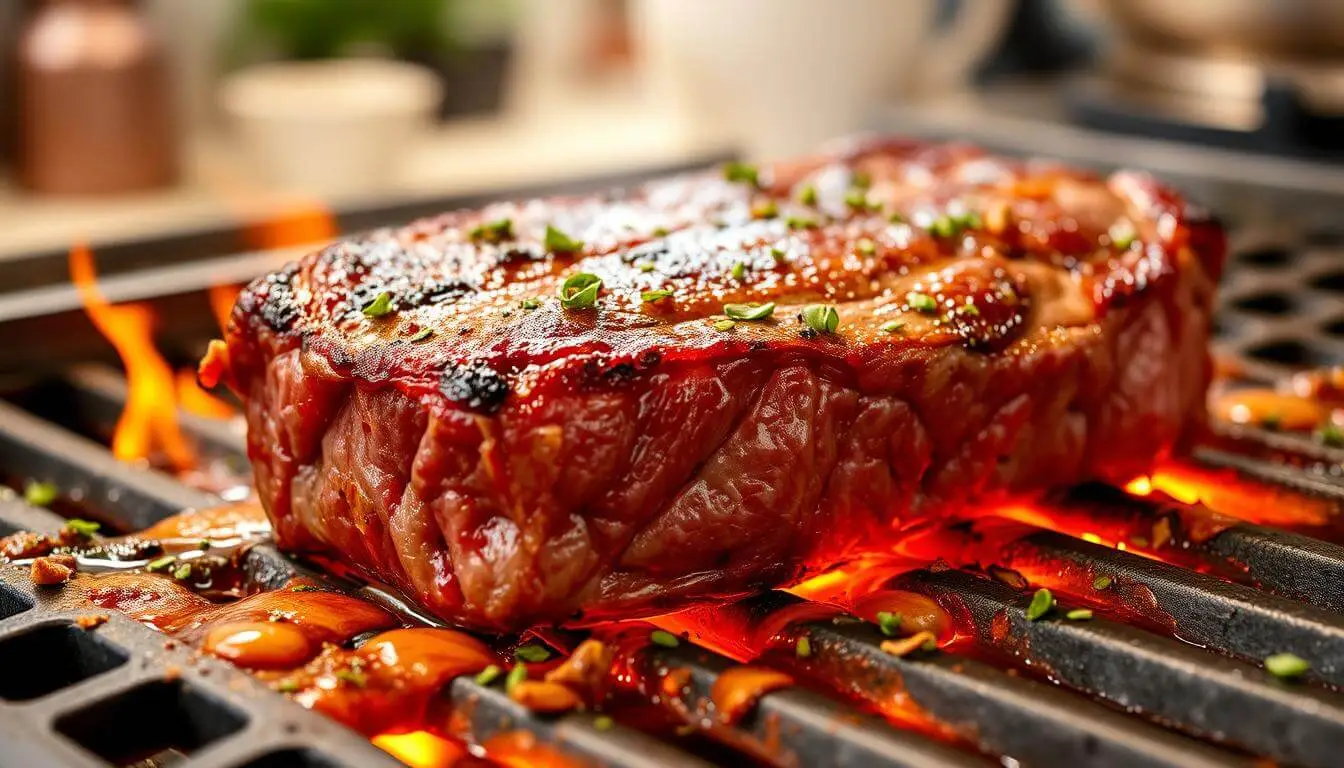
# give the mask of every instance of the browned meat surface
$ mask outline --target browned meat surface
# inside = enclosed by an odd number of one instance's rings
[[[874,140],[837,153],[731,175],[716,173],[659,181],[623,195],[504,203],[451,214],[330,247],[249,286],[235,308],[227,342],[205,364],[206,376],[223,375],[245,401],[258,489],[283,546],[341,560],[408,593],[445,619],[500,630],[658,610],[698,597],[733,594],[788,582],[808,569],[891,538],[884,533],[918,516],[948,514],[968,502],[1097,478],[1126,479],[1172,448],[1201,411],[1210,368],[1205,350],[1212,293],[1224,251],[1222,232],[1153,180],[1130,172],[1103,178],[1045,163],[1001,160],[967,147]],[[558,299],[563,280],[582,272],[602,279],[594,308]],[[776,302],[769,318],[725,323],[725,303]],[[839,323],[829,331],[824,311],[803,312],[818,303],[834,307]]]

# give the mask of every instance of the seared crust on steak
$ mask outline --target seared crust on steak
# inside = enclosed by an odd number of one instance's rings
[[[1225,247],[1220,229],[1151,178],[1126,172],[1103,178],[1045,163],[999,160],[970,147],[881,140],[758,170],[758,184],[705,174],[654,182],[624,195],[505,203],[446,215],[331,246],[249,286],[235,306],[225,353],[211,360],[245,401],[257,486],[283,547],[333,556],[407,592],[446,620],[504,630],[663,609],[692,598],[734,594],[788,582],[815,566],[882,542],[884,532],[918,515],[946,514],[967,502],[1097,478],[1126,479],[1169,450],[1203,411],[1210,306]],[[565,278],[578,272],[603,279],[595,309],[564,308],[556,294]],[[725,327],[724,304],[776,302],[771,318]],[[809,327],[800,312],[817,302],[836,306],[841,322],[832,334]],[[547,225],[583,243],[575,254],[545,247]]]

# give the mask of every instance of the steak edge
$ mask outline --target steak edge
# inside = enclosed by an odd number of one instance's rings
[[[1129,172],[1100,177],[1046,162],[1000,160],[971,147],[879,139],[784,164],[673,178],[607,196],[510,202],[450,214],[332,245],[249,285],[235,305],[226,341],[202,364],[206,379],[223,377],[244,401],[257,488],[283,548],[328,557],[399,589],[445,620],[482,629],[516,630],[540,623],[578,623],[672,609],[695,599],[730,596],[789,583],[820,567],[891,540],[895,527],[962,506],[1094,479],[1123,481],[1147,469],[1203,418],[1210,310],[1225,248],[1221,228],[1150,177]],[[581,309],[559,299],[565,279],[581,272],[602,278],[595,306]],[[725,304],[776,304],[769,318],[726,323]],[[815,304],[835,307],[840,324],[829,331]]]

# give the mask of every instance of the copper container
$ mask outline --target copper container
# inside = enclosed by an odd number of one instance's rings
[[[133,0],[45,0],[22,32],[18,46],[19,182],[37,192],[67,194],[104,194],[168,186],[177,178],[177,146],[173,129],[170,90],[162,48]]]

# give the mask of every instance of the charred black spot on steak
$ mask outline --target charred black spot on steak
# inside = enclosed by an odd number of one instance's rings
[[[662,354],[656,350],[648,350],[641,357],[638,364],[641,370],[648,370],[654,368],[662,362]]]
[[[273,330],[279,332],[288,332],[298,320],[299,310],[295,301],[291,283],[297,268],[297,264],[290,264],[284,270],[267,276],[254,283],[254,290],[249,292],[261,295],[259,311],[264,322]]]
[[[473,410],[489,413],[497,411],[511,391],[511,386],[505,377],[497,371],[481,363],[470,362],[453,366],[443,374],[439,386],[440,390],[449,401]]]
[[[410,291],[404,298],[403,305],[410,307],[434,305],[450,301],[454,301],[477,291],[479,286],[464,280],[455,280],[451,281],[431,281]]]

